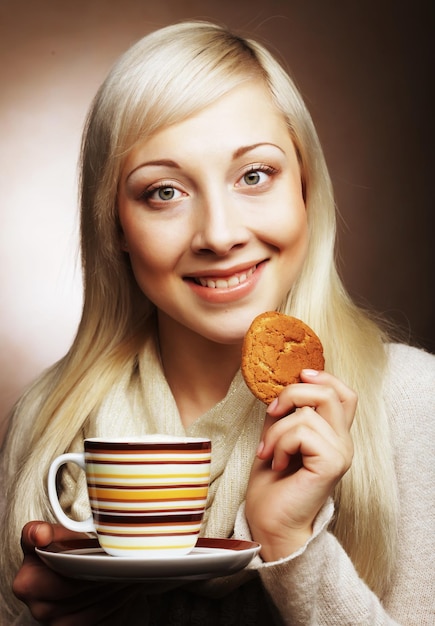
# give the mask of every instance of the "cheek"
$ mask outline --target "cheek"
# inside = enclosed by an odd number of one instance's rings
[[[301,202],[290,211],[286,207],[271,217],[269,225],[270,242],[284,254],[293,255],[305,254],[308,243],[308,226],[305,205]]]
[[[168,259],[165,253],[165,244],[157,239],[150,237],[142,237],[139,242],[136,237],[134,240],[127,238],[128,252],[133,270],[136,275],[146,273],[155,274],[163,271]]]
[[[157,246],[152,242],[143,241],[141,246],[133,245],[129,241],[128,250],[129,260],[133,274],[137,284],[146,297],[153,302],[155,302],[156,294],[164,284],[165,276],[169,273],[169,269],[165,265],[165,256],[162,252],[162,248]]]
[[[157,280],[161,280],[165,274],[171,272],[175,266],[182,251],[179,237],[174,236],[175,229],[168,226],[165,228],[154,228],[148,224],[146,228],[137,227],[134,229],[125,229],[124,234],[131,265],[134,273],[138,282],[142,287],[144,283],[151,284]]]

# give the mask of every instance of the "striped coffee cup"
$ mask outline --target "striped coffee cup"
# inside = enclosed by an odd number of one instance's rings
[[[198,538],[206,504],[210,474],[211,444],[209,439],[151,435],[139,438],[121,439],[90,438],[84,441],[84,453],[67,453],[56,458],[51,465],[48,478],[48,490],[50,502],[58,521],[65,527],[78,532],[95,532],[104,551],[114,556],[126,556],[134,558],[174,557],[189,553],[195,545]],[[75,521],[68,517],[60,506],[56,486],[56,478],[59,468],[68,461],[75,463],[85,470],[91,511],[91,516],[85,521]]]

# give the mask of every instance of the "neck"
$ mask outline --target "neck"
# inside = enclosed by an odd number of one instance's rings
[[[177,405],[183,425],[187,427],[203,414],[224,398],[234,377],[240,366],[241,350],[241,344],[218,344],[185,329],[181,332],[170,332],[166,324],[159,322],[159,328],[158,333],[160,345],[160,350],[164,373]]]

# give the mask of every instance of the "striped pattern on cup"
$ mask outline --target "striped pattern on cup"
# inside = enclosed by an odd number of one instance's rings
[[[207,500],[211,457],[211,444],[209,440],[187,438],[182,441],[178,440],[129,442],[108,442],[89,439],[85,441],[85,457],[88,492],[93,518],[99,541],[104,550],[110,554],[142,557],[171,556],[186,554],[192,550],[198,538]]]

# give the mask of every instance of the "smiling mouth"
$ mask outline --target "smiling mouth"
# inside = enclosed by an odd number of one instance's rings
[[[220,277],[199,277],[193,279],[195,283],[204,287],[215,289],[227,289],[235,287],[243,283],[249,279],[256,270],[257,266],[255,265],[247,270],[233,275],[227,279]]]

